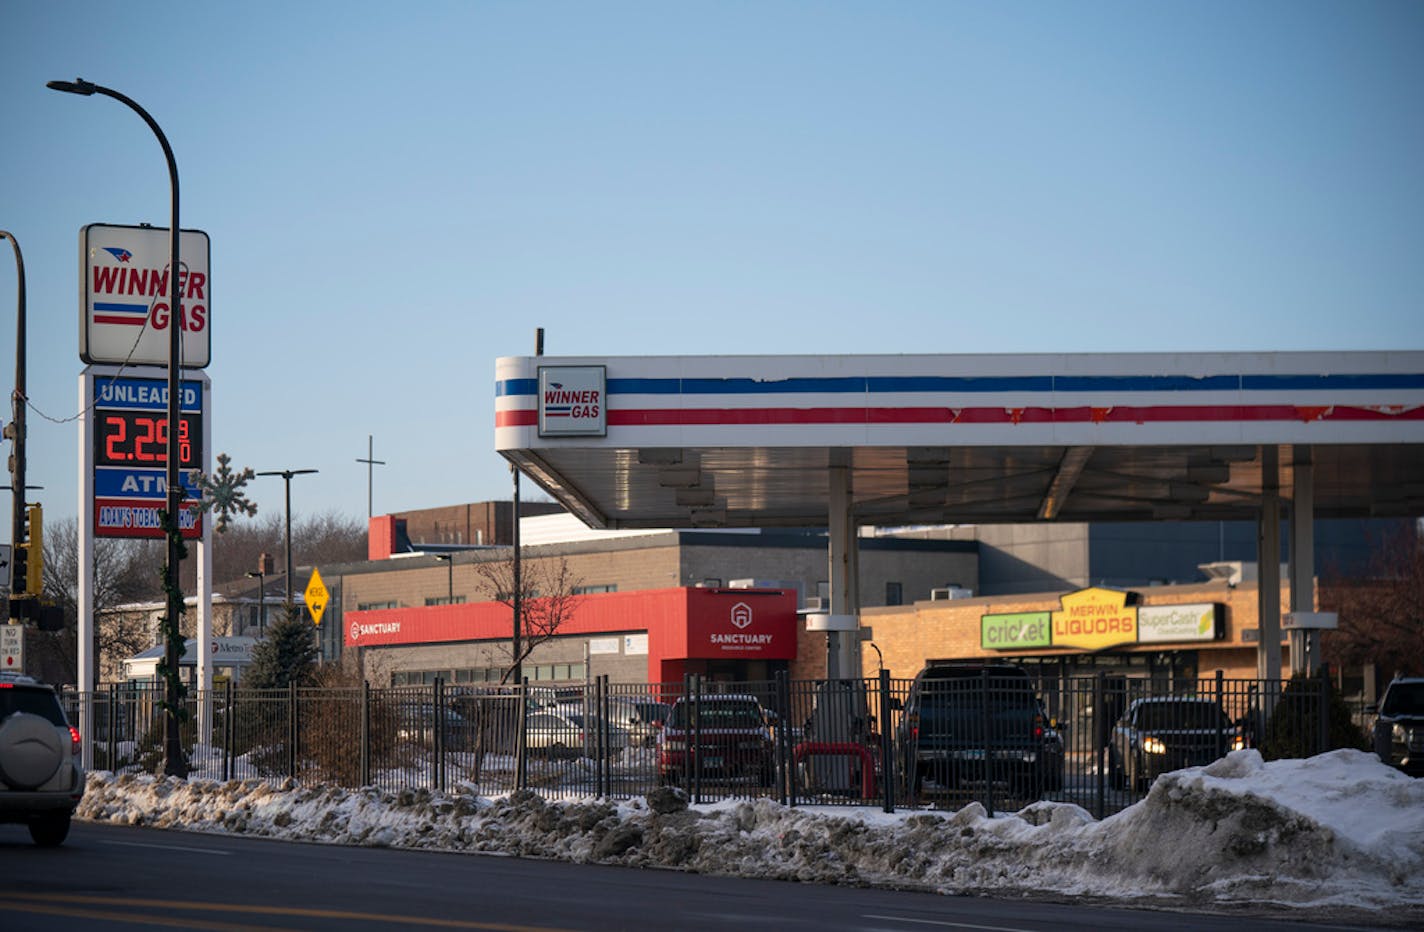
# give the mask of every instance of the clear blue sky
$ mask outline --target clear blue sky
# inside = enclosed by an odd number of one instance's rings
[[[214,445],[242,467],[320,469],[293,483],[294,511],[365,515],[367,435],[376,436],[376,513],[508,497],[508,467],[493,451],[493,359],[530,353],[541,325],[550,355],[1424,349],[1424,4],[1417,2],[817,2],[87,3],[0,0],[0,226],[20,238],[28,275],[30,398],[50,418],[77,411],[78,231],[89,222],[168,224],[168,179],[160,149],[140,119],[115,101],[47,91],[45,81],[81,77],[126,92],[154,115],[174,146],[182,185],[182,222],[212,239]],[[29,465],[50,516],[77,513],[77,428],[30,415]],[[12,382],[14,263],[0,246],[0,386]],[[260,479],[253,494],[265,513],[282,510],[282,481]]]

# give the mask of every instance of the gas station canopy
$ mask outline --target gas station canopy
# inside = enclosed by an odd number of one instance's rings
[[[1280,499],[1293,500],[1292,464],[1312,465],[1316,517],[1424,516],[1424,351],[1403,352],[832,356],[507,357],[496,362],[496,449],[590,526],[602,528],[828,526],[836,489],[847,487],[853,524],[1024,523],[1038,521],[1252,520],[1259,516],[1263,491],[1278,483]]]

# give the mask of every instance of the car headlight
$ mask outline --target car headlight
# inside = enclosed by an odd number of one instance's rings
[[[1233,737],[1231,744],[1232,751],[1245,749],[1245,741],[1243,737],[1239,735]]]
[[[1406,728],[1403,724],[1395,723],[1392,728],[1392,735],[1394,741],[1402,743],[1406,742],[1408,738],[1408,733]]]
[[[1144,737],[1141,743],[1142,750],[1147,754],[1161,755],[1166,753],[1166,746],[1161,740],[1154,737]]]

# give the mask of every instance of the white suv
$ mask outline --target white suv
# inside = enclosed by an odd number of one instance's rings
[[[0,823],[26,823],[35,844],[49,848],[63,843],[68,833],[72,815],[83,795],[86,777],[80,763],[80,732],[69,725],[54,689],[27,676],[0,672]]]

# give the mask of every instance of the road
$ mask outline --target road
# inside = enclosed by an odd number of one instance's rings
[[[22,826],[0,826],[0,926],[8,932],[166,928],[213,930],[298,929],[356,931],[371,929],[459,929],[552,932],[559,930],[780,930],[920,932],[1051,930],[1238,930],[1246,922],[1253,930],[1299,929],[1298,923],[1253,915],[1210,916],[1043,901],[986,899],[803,884],[476,855],[298,844],[258,839],[76,823],[67,844],[59,849],[35,849]]]

